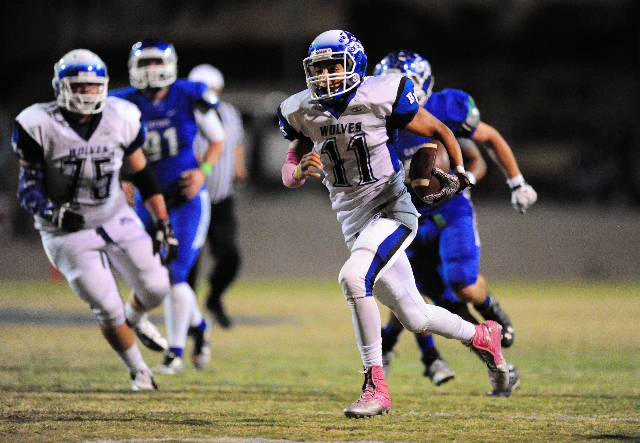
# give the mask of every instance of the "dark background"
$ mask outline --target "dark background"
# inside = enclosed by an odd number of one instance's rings
[[[499,130],[512,147],[525,177],[539,192],[540,202],[636,209],[640,207],[640,134],[638,127],[640,88],[640,2],[636,0],[364,0],[196,1],[140,0],[107,2],[67,0],[43,2],[27,1],[1,6],[2,33],[0,83],[0,189],[4,218],[10,217],[20,229],[31,224],[16,207],[17,166],[11,153],[10,132],[13,119],[22,109],[34,103],[53,100],[51,81],[55,61],[71,49],[88,48],[102,57],[109,69],[111,89],[128,85],[127,60],[131,45],[144,37],[157,36],[175,44],[179,59],[179,75],[185,78],[193,65],[210,62],[224,73],[227,85],[223,98],[237,105],[242,111],[247,131],[248,162],[253,175],[247,189],[254,192],[283,190],[278,174],[287,148],[278,131],[275,110],[280,99],[305,88],[302,60],[313,37],[328,29],[345,29],[356,35],[364,45],[369,61],[367,72],[371,74],[376,63],[390,51],[404,48],[417,50],[431,62],[435,78],[434,90],[461,88],[473,96],[481,112],[481,119]],[[508,198],[508,190],[499,169],[490,163],[488,175],[473,192],[477,201]]]

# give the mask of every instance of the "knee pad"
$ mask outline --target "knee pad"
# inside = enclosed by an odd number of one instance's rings
[[[125,319],[124,306],[116,285],[101,279],[99,273],[88,277],[85,273],[79,273],[67,281],[74,293],[81,299],[87,303],[96,317],[100,325],[109,328],[116,327],[124,323]]]
[[[366,297],[368,293],[371,294],[372,286],[367,289],[366,281],[366,268],[362,267],[362,262],[354,258],[356,256],[352,255],[344,264],[339,274],[338,281],[343,291],[345,298],[349,301],[354,299]]]
[[[154,309],[162,304],[166,296],[170,294],[171,290],[168,273],[165,267],[157,266],[145,271],[142,275],[142,287],[136,291],[136,297],[139,303],[148,310]]]

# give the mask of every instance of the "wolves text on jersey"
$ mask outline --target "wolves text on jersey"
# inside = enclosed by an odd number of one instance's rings
[[[85,146],[87,147],[73,148],[69,148],[69,157],[80,157],[92,155],[97,154],[110,154],[108,146]]]
[[[346,124],[336,124],[321,126],[320,129],[321,136],[333,135],[351,133],[358,133],[362,132],[362,122],[352,123],[354,122]]]

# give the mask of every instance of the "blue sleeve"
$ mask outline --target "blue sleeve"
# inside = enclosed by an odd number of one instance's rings
[[[48,197],[43,185],[44,177],[44,173],[42,169],[31,167],[21,165],[19,175],[19,187],[18,196],[21,206],[31,213],[39,215],[45,219],[52,221],[56,207]]]
[[[44,164],[44,150],[26,131],[17,121],[14,124],[12,139],[12,145],[14,153],[19,159],[32,164]]]
[[[281,111],[281,107],[279,106],[277,111],[277,115],[279,120],[280,129],[282,134],[285,139],[292,141],[298,139],[306,138],[291,126],[283,115]]]
[[[403,77],[400,82],[395,102],[394,102],[391,115],[387,119],[387,128],[392,129],[402,129],[413,120],[419,109],[419,104],[414,94],[414,83],[407,77]]]

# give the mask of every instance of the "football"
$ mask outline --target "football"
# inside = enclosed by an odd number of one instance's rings
[[[412,187],[417,196],[423,199],[427,196],[437,192],[441,189],[441,185],[440,180],[436,177],[431,175],[433,168],[436,167],[448,173],[450,169],[449,155],[444,146],[440,141],[432,140],[421,147],[412,157],[410,167],[409,176]]]

